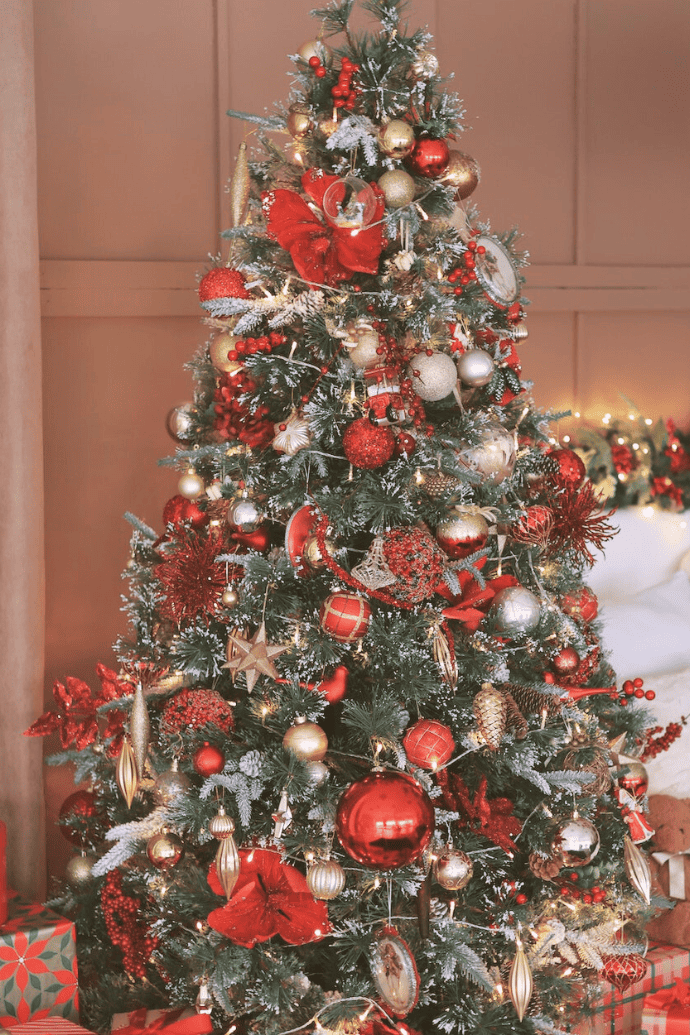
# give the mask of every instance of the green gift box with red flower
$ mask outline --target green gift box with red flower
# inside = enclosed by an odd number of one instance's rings
[[[48,1017],[61,1017],[71,1021],[78,1021],[78,983],[76,949],[76,934],[74,924],[40,904],[29,902],[16,895],[8,902],[8,919],[0,928],[0,1027],[7,1028]]]

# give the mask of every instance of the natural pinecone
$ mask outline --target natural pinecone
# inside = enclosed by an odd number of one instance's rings
[[[529,855],[529,867],[533,874],[543,880],[551,881],[557,876],[560,871],[562,863],[560,859],[550,857],[545,858],[534,852]]]
[[[597,750],[591,762],[583,764],[578,761],[578,750],[573,750],[568,752],[563,762],[564,770],[595,773],[595,779],[582,786],[582,794],[591,794],[598,797],[609,791],[612,781],[608,764],[603,753]]]
[[[505,684],[504,690],[509,691],[523,713],[534,713],[541,714],[545,708],[549,716],[559,714],[562,709],[562,703],[559,697],[553,694],[547,694],[534,689],[513,684]]]

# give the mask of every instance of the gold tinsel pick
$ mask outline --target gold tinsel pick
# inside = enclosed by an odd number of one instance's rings
[[[116,781],[119,789],[129,809],[137,792],[139,782],[135,758],[129,739],[124,737],[116,767]]]
[[[442,677],[451,688],[456,688],[458,680],[458,668],[455,660],[451,653],[448,637],[441,627],[437,626],[434,632],[433,641],[433,653],[434,659],[441,671]]]
[[[636,844],[627,835],[624,840],[624,856],[626,873],[631,884],[647,904],[650,904],[651,894],[651,873],[646,857]]]
[[[507,716],[507,703],[504,696],[489,683],[483,683],[481,689],[474,698],[473,709],[480,734],[488,747],[495,751],[499,749],[505,729]]]
[[[239,147],[234,169],[229,188],[231,207],[231,222],[233,227],[239,226],[243,223],[249,195],[250,185],[250,180],[247,153],[247,144],[243,140]]]
[[[130,718],[130,728],[131,742],[139,781],[143,780],[146,761],[150,740],[150,720],[142,686],[140,682],[135,689],[134,698]]]
[[[518,939],[516,952],[510,968],[508,980],[508,989],[510,997],[519,1019],[523,1020],[533,992],[533,979],[527,958],[522,945]]]

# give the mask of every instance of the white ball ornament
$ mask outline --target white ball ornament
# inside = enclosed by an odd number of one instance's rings
[[[369,369],[380,364],[381,358],[377,351],[380,347],[379,336],[377,332],[373,330],[365,329],[355,333],[357,343],[348,353],[350,359],[356,369]]]
[[[460,378],[464,384],[470,387],[481,387],[487,384],[494,378],[494,362],[488,353],[480,349],[470,349],[461,355],[457,363],[457,368]]]
[[[429,354],[422,352],[412,359],[407,369],[407,375],[412,381],[413,389],[422,400],[431,402],[443,399],[457,386],[457,370],[453,359],[445,353],[435,352]]]
[[[178,480],[178,493],[190,500],[194,500],[201,496],[205,488],[205,484],[203,480],[194,470],[190,469]]]

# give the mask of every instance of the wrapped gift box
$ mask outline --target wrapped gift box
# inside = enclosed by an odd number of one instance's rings
[[[16,1025],[13,1029],[13,1035],[91,1035],[87,1030],[61,1017],[48,1017],[43,1019],[30,1021],[25,1024]]]
[[[38,903],[31,903],[16,895],[8,902],[8,920],[0,929],[0,1028],[16,1028],[28,1021],[38,1021],[48,1017],[79,1021],[78,1004],[76,937],[74,924]]]
[[[582,1018],[574,1030],[579,1035],[640,1035],[642,1028],[642,1015],[645,998],[661,990],[674,988],[678,979],[687,984],[690,980],[690,953],[687,949],[666,945],[654,945],[647,954],[649,968],[644,978],[623,992],[619,992],[612,984],[602,981],[604,992],[596,1011],[592,1016]]]
[[[203,1035],[212,1031],[212,1023],[209,1015],[205,1013],[198,1013],[191,1008],[168,1010],[148,1010],[144,1008],[127,1013],[114,1014],[111,1024],[111,1031],[113,1035],[117,1032],[121,1035],[141,1035],[145,1033],[165,1035]]]
[[[678,1035],[682,1032],[690,1032],[690,986],[679,979],[673,988],[661,990],[645,997],[642,1016],[642,1029],[650,1035]]]

